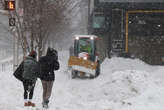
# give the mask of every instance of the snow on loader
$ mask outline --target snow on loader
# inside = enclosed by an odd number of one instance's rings
[[[74,42],[74,47],[70,48],[70,56],[68,61],[68,65],[71,69],[72,73],[72,78],[77,78],[75,77],[84,78],[93,78],[97,77],[100,73],[100,63],[98,59],[98,56],[96,50],[96,42],[98,37],[93,35],[75,35]]]

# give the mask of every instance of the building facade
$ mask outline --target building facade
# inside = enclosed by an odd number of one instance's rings
[[[102,38],[104,42],[105,52],[107,53],[108,57],[112,56],[113,54],[118,56],[131,57],[139,58],[145,61],[150,64],[163,64],[164,54],[162,51],[164,47],[163,42],[164,44],[164,29],[163,31],[164,25],[164,1],[162,0],[108,0],[90,0],[89,9],[89,15],[88,33],[97,35]]]

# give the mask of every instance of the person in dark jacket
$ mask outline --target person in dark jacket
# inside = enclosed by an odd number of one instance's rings
[[[49,99],[51,95],[53,85],[55,78],[54,70],[58,70],[59,69],[58,54],[56,50],[52,48],[48,48],[47,51],[47,52],[46,56],[42,56],[39,61],[40,67],[40,78],[42,83],[43,91],[43,103],[42,101],[43,108],[48,108]]]
[[[23,75],[22,73],[23,81],[24,93],[24,97],[25,103],[24,101],[24,106],[30,106],[35,107],[35,103],[32,102],[33,94],[35,85],[39,72],[39,65],[37,61],[36,62],[37,53],[35,51],[31,51],[29,55],[27,56],[23,62]]]

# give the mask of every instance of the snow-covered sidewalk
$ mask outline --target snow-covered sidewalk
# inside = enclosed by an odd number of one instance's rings
[[[54,84],[53,89],[52,95],[50,101],[50,106],[49,110],[121,110],[138,110],[164,110],[164,67],[160,66],[152,66],[148,65],[137,59],[129,59],[119,58],[105,59],[101,66],[101,72],[100,76],[95,79],[90,80],[88,79],[85,80],[81,79],[71,79],[70,73],[67,69],[68,51],[63,51],[59,53],[59,58],[61,66],[60,70],[56,72],[56,79]],[[1,86],[0,93],[0,110],[16,110],[23,109],[23,85],[17,80],[13,76],[12,67],[10,64],[8,71],[0,73],[0,88]],[[33,100],[39,108],[41,106],[42,98],[42,89],[40,80],[38,79],[36,86]]]

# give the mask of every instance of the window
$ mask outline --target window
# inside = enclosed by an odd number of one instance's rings
[[[82,38],[84,39],[80,39],[79,42],[79,52],[86,52],[90,54],[91,54],[92,48],[91,44],[91,40],[87,38]]]
[[[93,28],[105,28],[105,17],[103,16],[94,16],[93,23]]]

